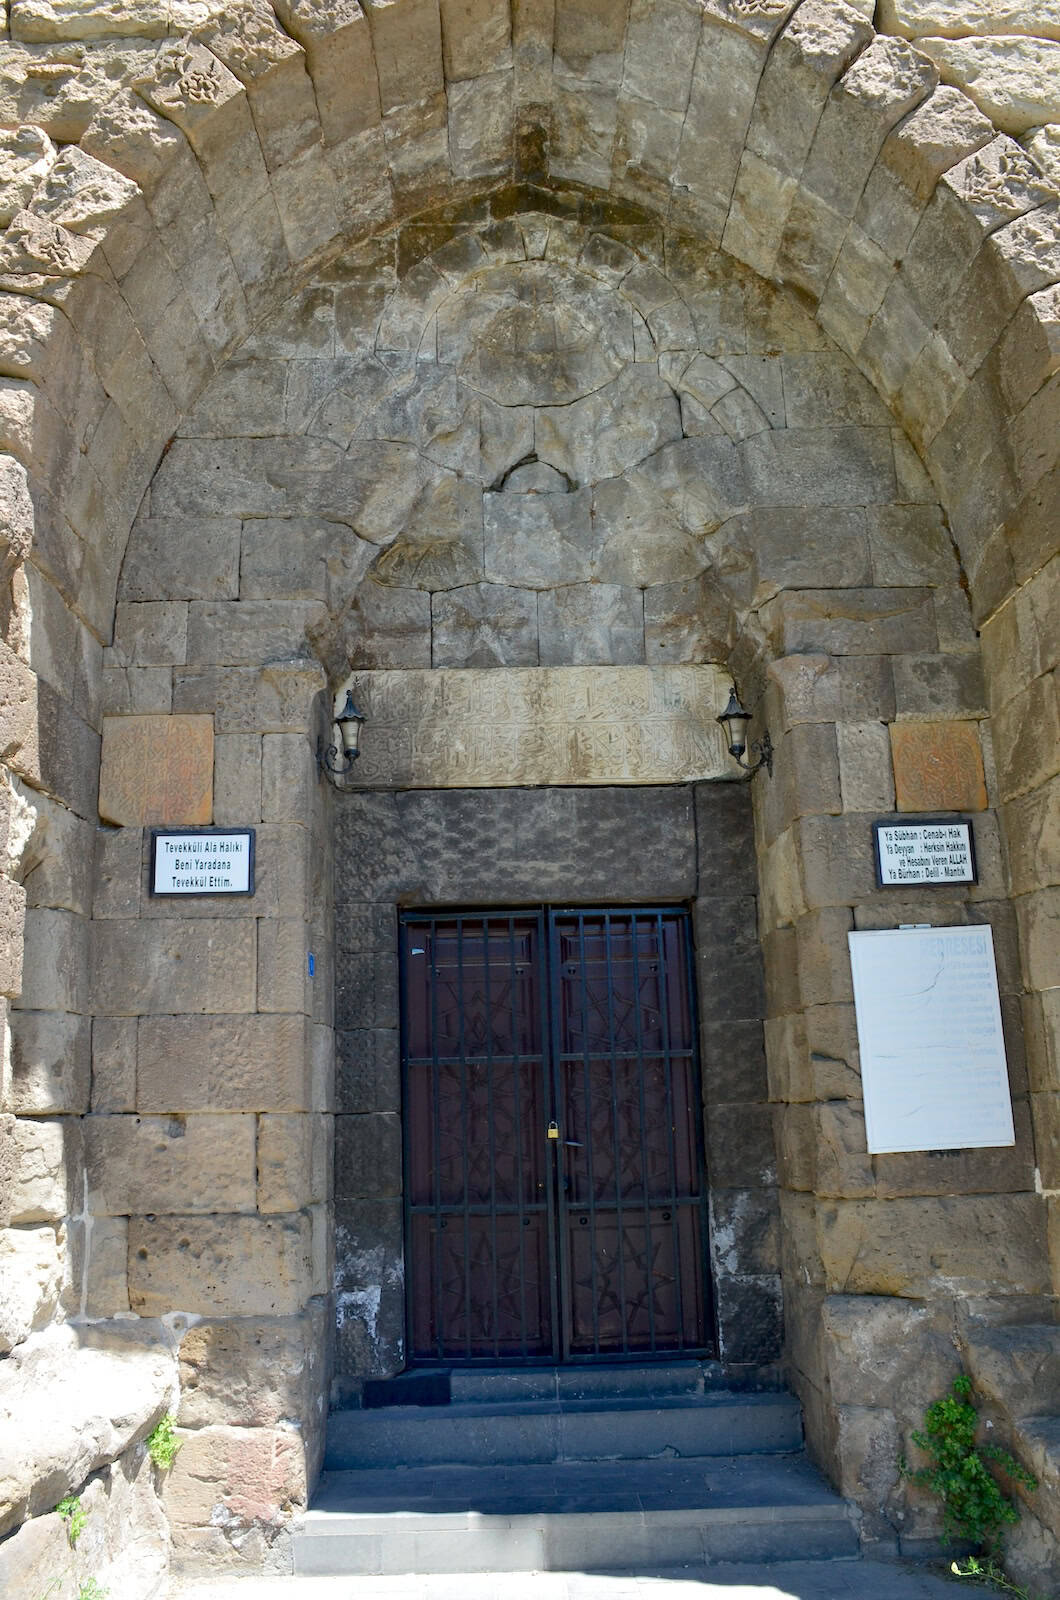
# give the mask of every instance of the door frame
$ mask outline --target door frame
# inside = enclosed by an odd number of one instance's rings
[[[404,1200],[406,1360],[414,1368],[606,1364],[712,1358],[718,1354],[717,1296],[712,1267],[710,1190],[704,1127],[704,1077],[700,1055],[693,915],[688,904],[540,904],[515,906],[410,907],[399,910],[399,952],[403,1185]],[[477,927],[490,918],[536,925],[542,1104],[544,1117],[559,1131],[544,1165],[546,1202],[544,1213],[552,1351],[527,1354],[415,1354],[412,1344],[417,1277],[413,1267],[413,1216],[440,1210],[412,1203],[412,1158],[409,1095],[409,994],[405,929],[414,924],[432,925],[465,918]],[[561,1063],[560,941],[563,919],[606,918],[607,961],[610,968],[610,918],[656,918],[661,939],[663,917],[679,921],[681,980],[686,998],[689,1047],[675,1052],[687,1060],[692,1079],[692,1154],[698,1192],[679,1200],[676,1182],[676,1146],[670,1138],[671,1207],[694,1211],[698,1237],[691,1259],[698,1278],[699,1323],[704,1343],[680,1343],[677,1348],[579,1351],[571,1349],[574,1319],[570,1253],[571,1215],[589,1212],[595,1247],[597,1211],[604,1215],[613,1208],[591,1196],[577,1205],[566,1198],[569,1174],[564,1170],[566,1104]],[[681,1264],[680,1220],[663,1213],[674,1242],[674,1264],[679,1284]],[[656,1051],[637,1048],[642,1065],[662,1053],[667,1059],[667,1096],[673,1094],[669,1042]],[[615,1051],[612,1047],[612,1129],[619,1113],[614,1082]],[[648,1199],[632,1202],[628,1210],[639,1213],[649,1210]],[[616,1190],[618,1229],[625,1208]],[[496,1217],[497,1202],[492,1198],[490,1216]],[[664,1210],[665,1200],[650,1209]],[[643,1076],[639,1092],[644,1106]]]

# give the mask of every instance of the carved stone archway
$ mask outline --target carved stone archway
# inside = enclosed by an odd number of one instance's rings
[[[390,317],[376,441],[405,449],[401,361],[421,362],[425,328],[468,278],[551,258],[570,289],[556,337],[606,367],[613,351],[567,323],[604,285],[641,318],[654,347],[658,419],[677,414],[681,432],[598,474],[538,446],[476,478],[480,504],[523,494],[531,522],[552,489],[511,484],[533,454],[588,502],[589,553],[555,637],[561,653],[604,633],[610,658],[631,635],[620,594],[604,627],[598,590],[667,588],[655,641],[730,662],[767,717],[783,759],[757,815],[772,1098],[778,1106],[793,1364],[816,1452],[875,1515],[893,1490],[873,1469],[910,1421],[851,1364],[851,1322],[894,1331],[926,1381],[946,1369],[953,1308],[969,1292],[1042,1295],[1055,1230],[1055,864],[1048,823],[1055,785],[1055,691],[1048,619],[1055,523],[1055,210],[1036,166],[900,40],[878,38],[851,7],[748,0],[638,6],[635,18],[588,3],[456,11],[410,1],[333,20],[315,7],[225,8],[186,37],[7,45],[21,202],[0,247],[10,365],[3,412],[12,595],[6,665],[13,838],[31,842],[5,892],[16,924],[27,898],[27,949],[7,1106],[23,1168],[53,1175],[14,1209],[15,1228],[46,1231],[51,1255],[11,1342],[19,1346],[51,1317],[67,1270],[66,1317],[111,1317],[131,1265],[141,1315],[236,1316],[248,1284],[217,1267],[271,1242],[281,1267],[271,1360],[302,1340],[321,1348],[329,1264],[319,1116],[327,1114],[330,1007],[290,979],[309,945],[327,951],[326,826],[312,765],[320,665],[377,667],[388,636],[421,650],[437,594],[468,590],[453,650],[496,652],[481,588],[532,592],[540,652],[542,574],[461,569],[459,471],[432,456],[396,541],[374,543],[348,477],[361,421],[334,409],[311,449],[292,409],[309,402],[286,382],[299,361],[351,359]],[[849,998],[840,957],[847,928],[880,915],[862,844],[865,814],[891,808],[891,780],[921,771],[942,742],[965,777],[932,805],[978,806],[983,890],[947,912],[994,923],[1012,1009],[1025,1017],[1031,1087],[1013,1166],[945,1182],[868,1170],[857,1140]],[[220,916],[171,922],[143,897],[137,838],[158,799],[139,786],[140,819],[102,837],[96,887],[84,880],[97,816],[98,739],[104,705],[142,752],[191,732],[212,740],[213,821],[242,821],[257,782],[265,881],[252,932]],[[184,1410],[224,1504],[239,1450],[285,1462],[269,1505],[302,1493],[304,1445],[248,1411],[210,1421],[211,1362],[248,1360],[235,1324],[187,1343]],[[173,1116],[204,1143],[254,1138],[254,1176],[166,1219],[165,1181],[118,1197],[111,1184],[136,1172],[134,1121]],[[277,505],[221,503],[266,482],[288,520],[311,480],[314,497],[341,455],[346,539],[324,541],[312,580],[269,590],[284,561],[283,527],[244,565],[243,521],[268,522]],[[594,569],[600,486],[626,474],[662,519],[675,568],[653,582],[629,551]],[[680,506],[687,470],[643,487],[639,461],[666,451],[700,462],[738,461],[744,477],[800,479],[802,498],[726,500],[718,518]],[[254,1050],[276,1066],[276,1097],[165,1104],[178,1015],[196,1020],[180,1050],[192,1080]],[[945,1234],[947,1261],[921,1275],[869,1249],[898,1217]],[[858,470],[829,501],[812,493],[845,426]],[[213,509],[179,502],[196,475],[212,448],[221,492]],[[195,1291],[153,1268],[196,1234]],[[231,1554],[225,1533],[191,1516],[187,1555]],[[311,1439],[325,1388],[318,1368],[294,1402]],[[526,638],[530,605],[515,600],[505,639]],[[296,434],[302,455],[285,463],[262,441]],[[767,372],[780,368],[784,427],[771,416]],[[178,994],[164,973],[178,947],[189,978]],[[851,514],[828,519],[829,548],[811,544],[824,506]],[[441,520],[457,531],[440,553],[422,529]],[[389,259],[356,244],[396,229]],[[160,777],[187,810],[187,773]],[[25,1491],[4,1526],[43,1507]],[[133,992],[145,949],[152,998]],[[234,1217],[228,1244],[202,1219]],[[1008,880],[996,838],[999,815],[1008,837]],[[735,322],[758,343],[727,347]],[[388,635],[381,609],[407,606]],[[58,1467],[76,1487],[82,1460]]]

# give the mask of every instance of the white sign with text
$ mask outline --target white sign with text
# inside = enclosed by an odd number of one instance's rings
[[[874,825],[878,882],[881,887],[916,884],[971,883],[977,881],[971,825],[966,819],[916,822],[879,822]]]
[[[208,895],[231,894],[253,895],[254,891],[254,854],[255,830],[213,830],[152,831],[151,894],[156,895]]]
[[[875,1153],[1011,1146],[1015,1141],[992,933],[988,925],[856,932],[848,933],[864,1094],[868,1150]]]

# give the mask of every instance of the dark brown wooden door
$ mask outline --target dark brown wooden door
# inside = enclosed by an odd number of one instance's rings
[[[705,1269],[705,1193],[688,919],[680,910],[406,914],[402,919],[403,1023],[409,1354],[413,1362],[585,1360],[699,1352],[711,1348],[709,1279]]]

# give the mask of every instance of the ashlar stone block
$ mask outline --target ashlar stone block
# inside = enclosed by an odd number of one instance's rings
[[[0,1229],[0,1354],[6,1354],[36,1331],[47,1326],[56,1311],[62,1284],[63,1265],[56,1232],[52,1227]]]
[[[324,687],[324,673],[318,664],[305,661],[272,663],[260,669],[231,667],[184,669],[174,675],[173,696],[175,712],[209,712],[214,714],[217,733],[303,732],[309,725],[315,698]]]
[[[898,811],[911,812],[941,810],[985,811],[988,803],[978,725],[972,722],[917,723],[904,722],[891,724],[890,732]]]
[[[139,1217],[130,1219],[129,1236],[130,1305],[141,1315],[162,1315],[177,1308],[203,1316],[287,1316],[299,1313],[309,1295],[312,1281],[311,1235],[309,1217],[302,1213],[281,1217],[229,1216]]]
[[[443,70],[439,0],[416,0],[410,5],[393,0],[368,0],[365,10],[369,20],[378,76],[381,107],[384,115],[398,107],[414,104],[443,88]]]
[[[347,659],[351,667],[393,668],[419,668],[430,665],[431,635],[430,628],[431,596],[424,590],[391,587],[368,580],[360,587],[343,628]]]
[[[357,673],[350,680],[356,703],[366,710],[375,731],[358,761],[358,783],[365,787],[507,788],[516,785],[680,782],[727,774],[731,768],[715,718],[727,699],[729,680],[719,667],[586,666],[402,673]]]
[[[503,172],[510,167],[513,129],[513,81],[511,70],[502,70],[448,85],[449,127],[449,146],[454,176],[459,179],[481,178]]]
[[[1057,693],[1058,674],[1054,671],[1032,679],[1025,689],[1015,695],[996,715],[994,721],[994,736],[998,759],[998,780],[1003,798],[1010,799],[1034,789],[1056,771],[1060,748],[1060,700]]]
[[[135,826],[209,823],[212,813],[213,761],[213,722],[210,716],[178,715],[167,717],[108,717],[104,719],[100,782],[100,814],[106,821]]]
[[[741,445],[754,498],[759,504],[803,506],[880,504],[894,501],[896,489],[893,453],[889,429],[845,427],[776,430],[756,434]]]
[[[276,1013],[238,1016],[161,1016],[140,1018],[136,1076],[138,1109],[143,1112],[168,1113],[237,1111],[299,1111],[308,1107],[309,1075],[307,1024],[302,1016]]]
[[[568,406],[540,408],[536,416],[535,445],[539,457],[564,472],[575,485],[587,485],[618,474],[683,435],[678,401],[669,385],[643,364],[626,368],[613,382]]]
[[[194,1115],[165,1118],[118,1115],[93,1115],[84,1120],[85,1156],[90,1208],[103,1215],[156,1214],[253,1211],[255,1204],[255,1124],[253,1116]]]
[[[596,583],[566,585],[545,591],[539,598],[539,645],[541,665],[636,664],[645,660],[643,600],[641,590],[609,584]]]
[[[736,626],[732,606],[718,583],[707,573],[697,578],[652,586],[644,590],[645,655],[649,665],[691,663],[726,660],[733,642]]]
[[[305,1418],[311,1414],[320,1381],[318,1369],[322,1316],[320,1308],[313,1308],[297,1317],[202,1321],[185,1333],[179,1348],[181,1402],[177,1418],[181,1427],[202,1428],[219,1423],[248,1428],[270,1427],[292,1417]]]
[[[75,913],[60,910],[32,909],[26,916],[24,938],[20,1006],[31,1011],[85,1013],[89,1010],[86,988],[86,944],[89,926],[85,918]],[[7,912],[11,919],[20,909],[21,895],[8,894]]]
[[[136,1037],[137,1023],[135,1018],[97,1016],[92,1019],[92,1068],[91,1109],[96,1112],[133,1112],[136,1108]]]
[[[882,721],[856,723],[842,723],[836,729],[837,734],[841,789],[844,812],[890,812],[894,807],[895,794],[890,741],[887,727]]]
[[[82,1113],[88,1109],[91,1072],[91,1025],[88,1018],[60,1012],[39,1012],[18,1010],[11,1014],[11,1077],[6,1099],[8,1108],[20,1115],[47,1113]]]
[[[642,586],[692,580],[705,569],[706,553],[684,523],[676,508],[653,483],[635,470],[600,482],[593,495],[593,576],[603,583]]]
[[[532,588],[518,588],[498,583],[482,583],[435,593],[431,603],[431,654],[433,667],[537,666],[539,662],[538,633],[538,592]]]
[[[15,1122],[13,1133],[15,1160],[15,1174],[10,1197],[10,1216],[13,1223],[57,1222],[73,1209],[77,1179],[75,1174],[79,1153],[79,1126],[62,1120],[23,1119]]]
[[[291,917],[258,918],[258,1004],[260,1011],[304,1014],[312,1010],[312,995],[308,975],[309,926],[304,920]]]
[[[883,656],[831,657],[823,653],[806,652],[788,656],[773,663],[768,670],[770,679],[778,685],[784,727],[801,721],[858,722],[877,717],[886,722],[896,714],[891,661]]]
[[[1007,803],[1004,809],[1012,892],[1023,895],[1039,886],[1060,883],[1060,774],[1036,789]]]
[[[897,713],[900,719],[919,718],[936,721],[944,719],[981,719],[987,715],[986,697],[981,661],[973,654],[947,654],[943,655],[912,655],[895,659],[894,667]]]
[[[1010,1292],[1032,1294],[1047,1292],[1048,1274],[1045,1246],[1045,1207],[1035,1195],[1007,1194],[992,1196],[962,1196],[946,1198],[842,1201],[818,1209],[818,1235],[828,1288],[834,1292],[925,1298],[952,1292],[956,1284],[967,1294],[988,1294],[995,1283],[1004,1281]]]
[[[944,78],[960,87],[1000,130],[1017,138],[1039,126],[1060,120],[1060,94],[1056,88],[1060,69],[1060,45],[1056,41],[1014,36],[974,39],[920,38],[917,45],[935,60]]]
[[[257,1209],[262,1214],[294,1212],[304,1206],[328,1198],[317,1191],[312,1166],[314,1119],[304,1114],[270,1115],[258,1117],[257,1168]]]
[[[1060,987],[1060,889],[1051,886],[1018,898],[1016,904],[1021,936],[1021,955],[1024,977],[1028,990],[1047,990]]]
[[[588,580],[592,574],[592,530],[590,490],[584,489],[571,494],[514,493],[486,494],[483,498],[483,522],[486,580],[531,589],[549,589],[558,584]]]
[[[918,587],[905,589],[890,588],[806,589],[782,593],[764,607],[762,613],[778,656],[804,652],[827,652],[836,656],[853,655],[877,656],[934,651],[937,641],[931,590]]]
[[[268,1560],[268,1546],[262,1532],[283,1525],[292,1510],[303,1508],[307,1497],[306,1442],[299,1430],[288,1425],[277,1428],[233,1428],[211,1425],[186,1435],[164,1487],[163,1498],[178,1560],[203,1564],[224,1563],[228,1542],[217,1525],[219,1507],[229,1530],[237,1530],[243,1550],[254,1550],[259,1571]]]
[[[102,1014],[114,1016],[152,1014],[232,1012],[233,1006],[250,1013],[256,1006],[256,945],[254,920],[202,918],[191,922],[185,919],[157,920],[148,923],[122,919],[95,923],[91,934],[91,974],[96,1007]]]

